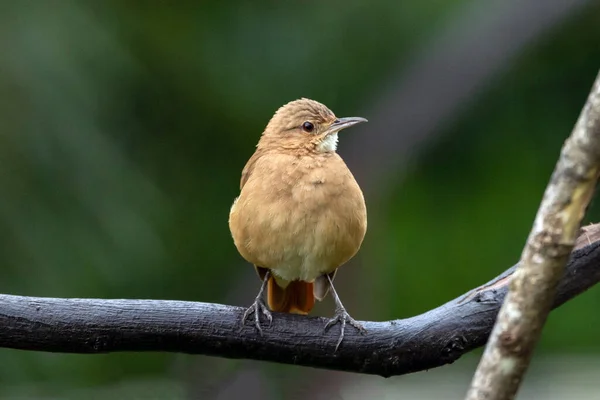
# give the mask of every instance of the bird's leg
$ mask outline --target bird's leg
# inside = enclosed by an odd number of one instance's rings
[[[329,275],[327,275],[332,295],[336,304],[336,308],[334,317],[329,320],[325,326],[325,332],[331,327],[339,322],[341,324],[340,331],[340,335],[338,340],[334,351],[336,352],[344,337],[344,334],[346,323],[350,324],[358,330],[362,334],[366,333],[366,329],[358,322],[350,316],[341,302],[334,287],[331,279]]]
[[[245,322],[252,313],[254,313],[254,323],[256,328],[259,332],[262,336],[262,329],[260,325],[260,314],[262,314],[266,317],[269,322],[269,326],[272,322],[272,315],[265,304],[263,298],[263,293],[267,284],[269,277],[270,273],[268,270],[265,275],[260,289],[256,298],[254,302],[244,313],[242,320],[242,327],[244,326]]]

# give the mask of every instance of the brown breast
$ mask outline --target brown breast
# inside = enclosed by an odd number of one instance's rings
[[[335,153],[313,154],[299,156],[278,152],[256,152],[244,171],[251,170],[242,181],[242,189],[239,197],[232,207],[229,224],[238,251],[249,262],[271,270],[285,279],[313,280],[316,276],[333,271],[356,254],[363,240],[367,227],[366,209],[363,194],[351,173],[339,155]]]

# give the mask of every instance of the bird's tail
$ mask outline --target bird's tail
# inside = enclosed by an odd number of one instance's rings
[[[313,292],[314,283],[299,281],[292,281],[284,288],[278,285],[274,277],[269,275],[267,290],[267,299],[269,308],[273,311],[278,312],[283,312],[306,315],[311,311],[315,303],[315,298]]]

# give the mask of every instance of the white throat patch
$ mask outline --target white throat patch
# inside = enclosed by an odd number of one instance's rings
[[[338,140],[338,133],[336,132],[325,137],[323,141],[317,146],[318,151],[321,152],[335,152],[337,148]]]

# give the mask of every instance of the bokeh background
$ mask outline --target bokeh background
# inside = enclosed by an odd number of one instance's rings
[[[355,319],[382,320],[412,316],[439,305],[492,278],[517,261],[562,144],[572,128],[600,66],[600,3],[586,0],[394,1],[213,2],[24,0],[0,0],[0,292],[36,296],[171,299],[250,305],[260,284],[251,267],[238,256],[227,227],[229,207],[238,192],[240,173],[270,116],[280,105],[302,96],[327,104],[339,116],[364,116],[371,121],[343,133],[339,150],[364,190],[369,212],[369,230],[361,253],[336,277],[339,295]],[[0,399],[238,399],[462,398],[475,368],[478,353],[438,370],[388,379],[255,362],[172,354],[63,355],[0,349]],[[520,399],[598,398],[600,366],[600,290],[593,289],[552,313]],[[596,200],[585,222],[600,220],[600,207]],[[316,314],[330,315],[334,306],[328,301],[317,307]]]

